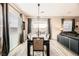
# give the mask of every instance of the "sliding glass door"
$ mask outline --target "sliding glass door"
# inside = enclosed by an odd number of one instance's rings
[[[2,51],[3,43],[3,22],[2,11],[2,5],[0,3],[0,55],[2,55]]]
[[[10,45],[10,51],[20,44],[20,36],[22,32],[22,18],[20,17],[20,13],[18,12],[19,11],[14,8],[12,7],[14,6],[8,5],[8,15],[9,27],[9,35],[10,41],[9,39],[10,43],[9,41]]]

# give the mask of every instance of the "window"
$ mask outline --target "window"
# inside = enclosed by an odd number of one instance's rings
[[[42,19],[37,20],[39,19],[32,19],[31,24],[31,32],[33,33],[37,33],[39,29],[39,33],[45,33],[43,34],[48,33],[48,19],[40,18]]]
[[[8,5],[8,8],[9,12],[8,10],[9,15],[8,13],[9,23],[9,35],[10,41],[9,39],[10,43],[10,50],[11,50],[16,47],[16,46],[20,44],[20,36],[22,32],[22,20],[20,16],[20,14],[17,10],[16,12],[16,8],[15,10],[11,5]]]
[[[3,24],[2,13],[2,7],[0,3],[0,55],[1,55],[3,43]]]
[[[63,31],[71,32],[72,30],[72,22],[73,24],[72,20],[64,20],[63,25]]]

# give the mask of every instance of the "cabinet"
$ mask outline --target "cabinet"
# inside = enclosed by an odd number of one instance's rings
[[[78,41],[79,40],[70,39],[70,50],[75,51],[73,52],[79,53]]]
[[[64,36],[58,35],[57,37],[59,38],[57,39],[60,43],[69,48],[69,38]]]
[[[62,39],[63,38],[64,45],[68,48],[69,48],[69,38],[68,37],[64,37],[63,35]]]
[[[57,37],[58,39],[56,40],[66,47],[78,54],[79,54],[79,40],[75,38],[65,36],[61,35],[58,35]]]

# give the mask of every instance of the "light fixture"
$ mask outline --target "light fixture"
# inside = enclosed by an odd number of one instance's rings
[[[38,14],[37,18],[38,22],[38,38],[39,36],[39,24],[40,14],[39,16],[40,10],[40,4],[38,2]]]

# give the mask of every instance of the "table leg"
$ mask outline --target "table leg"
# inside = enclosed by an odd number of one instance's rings
[[[30,44],[31,43],[27,42],[27,55],[30,56]]]
[[[47,56],[50,56],[50,49],[49,42],[47,42]]]

